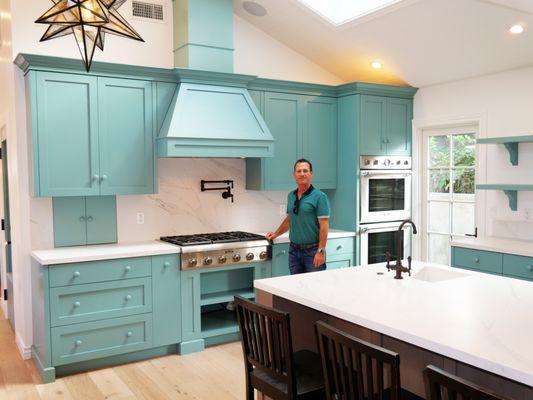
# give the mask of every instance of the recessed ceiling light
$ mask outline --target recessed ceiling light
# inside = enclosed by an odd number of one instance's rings
[[[267,10],[261,5],[253,1],[244,1],[242,4],[243,9],[249,13],[249,14],[260,17],[264,16],[267,14]]]
[[[518,25],[514,25],[508,30],[512,33],[515,34],[519,34],[523,32],[524,31],[524,27],[522,25],[516,24]]]
[[[382,67],[382,63],[378,60],[376,60],[371,63],[371,66],[376,69],[380,69]]]

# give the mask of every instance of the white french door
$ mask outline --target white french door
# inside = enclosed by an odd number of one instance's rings
[[[423,131],[421,180],[420,185],[422,197],[421,242],[422,258],[428,261],[446,265],[450,265],[450,242],[452,238],[470,236],[477,234],[475,215],[476,149],[477,126],[472,126],[426,130]]]

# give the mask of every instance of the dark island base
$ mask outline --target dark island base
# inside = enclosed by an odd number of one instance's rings
[[[358,338],[383,347],[400,354],[400,366],[402,387],[413,393],[425,398],[425,392],[422,372],[426,365],[431,364],[501,394],[516,400],[533,400],[533,388],[455,360],[379,333],[366,328],[326,314],[260,290],[256,290],[256,298],[259,303],[289,312],[291,316],[291,328],[294,351],[305,349],[317,351],[317,345],[314,325],[316,321],[322,320]],[[268,399],[259,395],[259,399]]]

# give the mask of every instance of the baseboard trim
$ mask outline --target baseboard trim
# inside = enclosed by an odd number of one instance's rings
[[[17,332],[15,332],[15,337],[17,346],[20,353],[23,359],[26,360],[31,359],[32,354],[31,347],[32,346],[26,346],[23,340]]]

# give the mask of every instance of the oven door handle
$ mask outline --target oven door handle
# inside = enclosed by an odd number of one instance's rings
[[[395,172],[394,170],[384,171],[373,171],[365,170],[360,172],[360,176],[383,175],[383,176],[388,175],[398,177],[407,177],[412,175],[412,171],[407,171]]]

